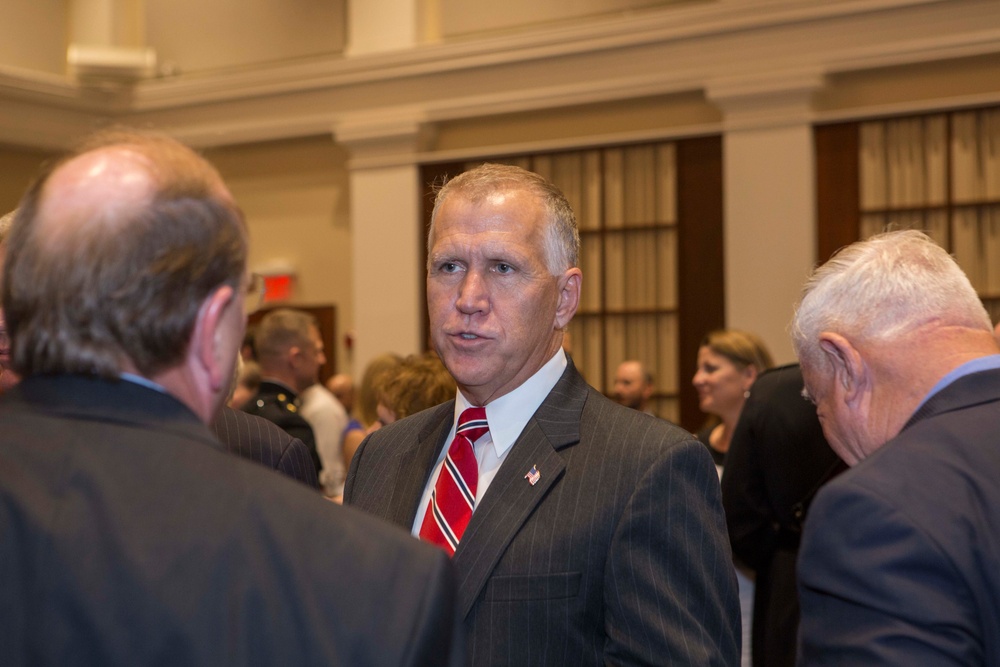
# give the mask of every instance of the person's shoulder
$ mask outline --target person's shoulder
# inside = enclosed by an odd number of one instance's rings
[[[331,502],[315,492],[292,480],[277,476],[260,466],[240,465],[238,481],[249,505],[255,508],[255,512],[275,530],[283,532],[308,533],[298,535],[307,538],[315,553],[323,553],[331,557],[330,562],[345,563],[338,558],[333,558],[336,552],[350,552],[350,558],[369,567],[373,563],[408,562],[425,569],[436,561],[438,553],[447,559],[442,551],[412,538],[408,532],[358,509]]]
[[[684,442],[696,442],[695,436],[675,423],[665,419],[623,406],[605,396],[593,387],[589,387],[589,394],[581,418],[581,432],[596,432],[609,437],[635,437],[638,433],[647,441],[656,441],[663,445],[675,445]]]
[[[286,392],[278,391],[276,392],[262,392],[255,396],[242,408],[244,412],[262,417],[277,424],[306,422],[295,402],[295,397]]]
[[[757,377],[751,389],[751,395],[755,392],[774,392],[784,390],[789,390],[800,393],[803,386],[803,379],[800,365],[797,362],[771,368],[764,371]]]
[[[228,432],[235,430],[238,436],[244,429],[252,436],[256,434],[263,434],[273,440],[280,441],[290,440],[291,436],[278,427],[272,422],[262,417],[257,414],[227,406],[223,406],[218,412],[211,425],[212,429],[222,438]]]

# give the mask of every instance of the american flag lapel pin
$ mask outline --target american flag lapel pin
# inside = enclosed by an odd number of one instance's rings
[[[530,485],[534,486],[540,479],[540,473],[535,464],[531,469],[524,477],[529,481]]]

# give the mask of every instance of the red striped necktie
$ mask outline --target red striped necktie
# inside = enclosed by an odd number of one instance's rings
[[[489,430],[484,407],[472,407],[463,411],[459,418],[455,437],[450,446],[441,469],[419,532],[420,538],[442,547],[449,555],[453,555],[471,517],[474,508],[478,483],[478,469],[473,443]]]

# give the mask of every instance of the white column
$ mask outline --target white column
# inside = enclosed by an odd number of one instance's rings
[[[815,164],[810,101],[812,93],[823,83],[821,75],[800,72],[762,79],[743,78],[713,83],[708,90],[709,97],[722,108],[724,115],[724,240],[726,307],[726,326],[752,331],[761,335],[779,364],[795,360],[787,331],[803,282],[815,261],[816,229],[815,200]]]
[[[347,5],[348,20],[347,55],[352,56],[411,48],[416,45],[418,34],[418,0],[348,0]]]
[[[424,273],[422,265],[422,219],[419,171],[415,158],[420,130],[418,123],[395,123],[391,125],[374,125],[362,122],[340,124],[335,131],[338,141],[347,147],[351,155],[349,162],[353,320],[355,340],[351,371],[358,376],[373,357],[386,352],[393,352],[404,355],[420,352],[422,348],[422,325],[425,306],[420,292]]]

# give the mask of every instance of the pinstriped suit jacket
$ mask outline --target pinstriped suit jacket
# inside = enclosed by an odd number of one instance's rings
[[[317,472],[307,447],[301,440],[294,438],[274,424],[266,419],[224,406],[210,426],[227,451],[254,461],[304,483],[313,488],[318,488]]]
[[[469,665],[592,665],[615,664],[737,665],[739,661],[739,605],[715,469],[705,448],[689,434],[667,422],[615,404],[587,385],[571,364],[521,434],[475,512],[453,559],[459,582],[459,609],[466,627]],[[452,425],[454,405],[452,401],[380,429],[363,442],[350,467],[344,501],[410,529],[433,464]],[[523,476],[536,465],[541,479],[533,486]]]

